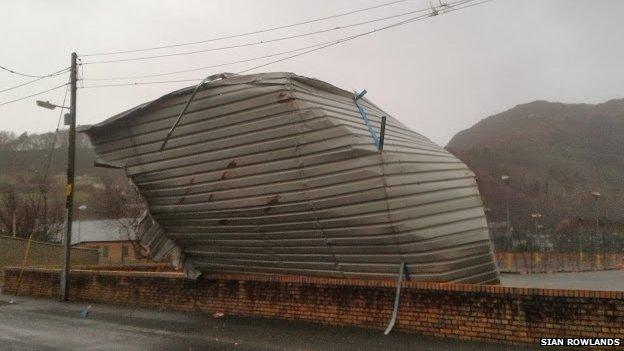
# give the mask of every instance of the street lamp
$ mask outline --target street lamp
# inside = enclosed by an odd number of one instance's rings
[[[53,110],[58,107],[61,108],[65,109],[69,109],[69,107],[58,105],[51,103],[48,101],[37,100],[36,102],[37,106],[52,110]]]
[[[45,101],[37,100],[36,102],[37,106],[48,109],[53,110],[57,108],[57,107],[63,109],[69,109],[69,107],[54,104],[49,102],[50,101]],[[71,119],[70,114],[65,114],[64,119],[64,125],[70,125],[71,123]]]
[[[534,213],[530,216],[534,219],[535,225],[535,232],[532,239],[531,240],[531,270],[534,271],[535,251],[535,242],[536,238],[539,240],[538,236],[539,232],[539,221],[542,216],[540,213]]]
[[[511,178],[509,175],[502,175],[501,177],[501,181],[508,186],[508,187],[505,192],[506,196],[506,216],[507,234],[510,235],[510,216],[509,195],[509,190]]]
[[[595,204],[595,210],[596,222],[595,233],[597,236],[599,229],[599,216],[598,205],[598,201],[602,194],[596,191],[592,191],[591,194],[593,196]]]
[[[78,221],[78,239],[77,243],[79,244],[80,243],[81,227],[81,222],[80,215],[79,217],[80,212],[85,211],[87,208],[87,206],[83,204],[78,207],[78,211],[79,210],[77,214],[79,215],[77,217]]]
[[[535,232],[536,236],[538,234],[539,224],[539,219],[543,216],[539,213],[534,213],[530,215],[535,221]]]
[[[595,213],[595,238],[599,237],[598,236],[599,230],[599,217],[598,202],[601,196],[601,193],[597,191],[591,191],[591,194],[594,199]],[[603,244],[602,242],[604,248],[604,234],[603,237]]]

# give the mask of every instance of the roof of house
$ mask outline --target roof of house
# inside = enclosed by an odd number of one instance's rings
[[[72,245],[80,243],[91,242],[102,242],[121,241],[136,240],[136,234],[134,224],[138,221],[128,218],[122,218],[120,219],[108,219],[86,220],[74,221],[72,224]]]

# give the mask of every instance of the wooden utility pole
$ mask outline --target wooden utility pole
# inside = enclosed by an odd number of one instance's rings
[[[66,199],[66,220],[65,235],[63,239],[63,255],[62,268],[60,276],[60,291],[59,301],[63,302],[68,300],[68,282],[70,266],[71,242],[73,215],[73,197],[75,188],[74,183],[75,157],[76,121],[77,82],[77,54],[72,52],[71,57],[70,80],[70,103],[69,122],[68,145],[67,182],[65,191]]]

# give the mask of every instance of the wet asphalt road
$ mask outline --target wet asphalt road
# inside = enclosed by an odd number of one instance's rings
[[[0,295],[0,350],[114,350],[118,351],[131,350],[169,351],[182,350],[241,350],[385,350],[528,350],[528,348],[460,341],[396,333],[386,336],[380,331],[355,328],[338,328],[302,322],[294,322],[226,316],[221,318],[198,314],[151,310],[94,304],[90,314],[87,318],[81,318],[80,311],[85,307],[85,303],[61,303],[50,300]],[[6,303],[12,299],[16,301],[12,304]]]

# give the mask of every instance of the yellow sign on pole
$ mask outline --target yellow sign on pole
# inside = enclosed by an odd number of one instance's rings
[[[72,183],[68,183],[66,186],[65,192],[65,196],[69,196],[72,192],[73,185]]]

